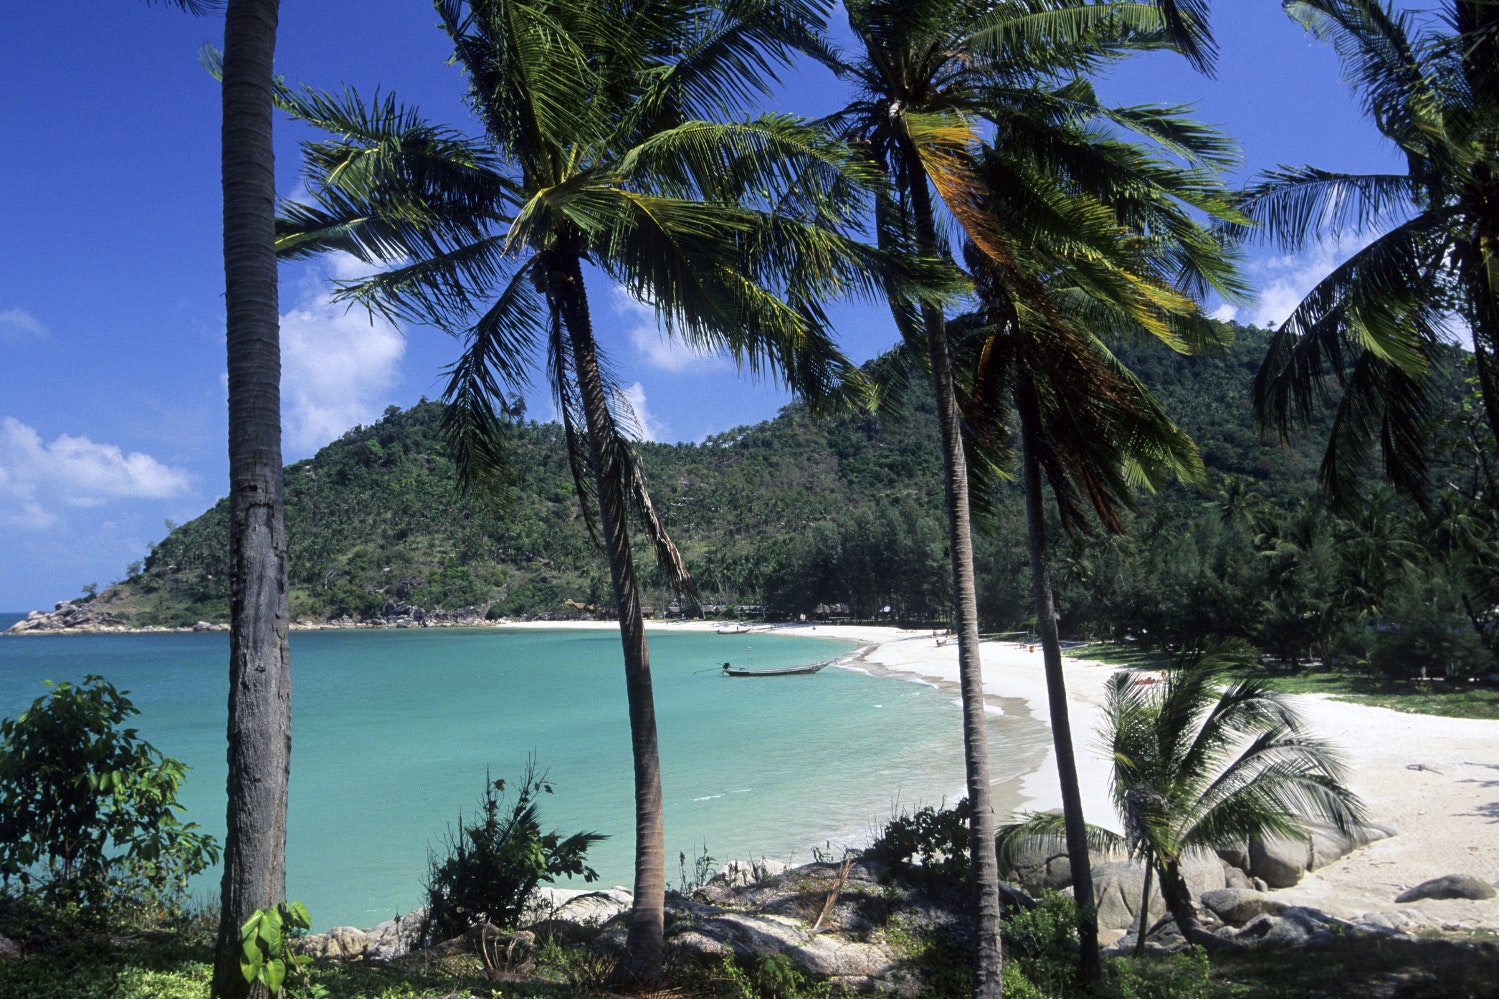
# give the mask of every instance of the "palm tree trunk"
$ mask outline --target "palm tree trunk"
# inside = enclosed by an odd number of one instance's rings
[[[1032,580],[1048,696],[1048,705],[1061,791],[1065,832],[1077,911],[1080,951],[1080,969],[1085,982],[1102,983],[1096,906],[1087,835],[1070,724],[1070,717],[1061,658],[1057,622],[1048,558],[1038,447],[1040,443],[1040,417],[1031,381],[1021,375],[1015,388],[1021,428],[1023,476]]]
[[[970,833],[971,880],[975,911],[977,946],[973,992],[975,999],[988,999],[1002,995],[1002,954],[998,864],[995,847],[996,821],[992,805],[986,711],[979,642],[967,472],[943,313],[935,304],[923,300],[921,307],[934,386],[943,452],[953,587],[953,613],[958,645],[968,799],[971,806]],[[914,179],[910,189],[919,249],[925,256],[936,257],[939,251],[925,172],[914,150],[907,150],[908,175]]]
[[[1220,949],[1227,945],[1224,940],[1207,931],[1198,919],[1190,890],[1181,873],[1179,860],[1172,860],[1160,866],[1160,890],[1166,905],[1184,938],[1190,943]]]
[[[1136,943],[1134,950],[1134,956],[1138,958],[1144,954],[1149,926],[1149,902],[1152,879],[1154,872],[1154,853],[1147,848],[1143,856],[1144,864],[1144,872],[1139,917],[1139,926]]]
[[[665,884],[664,813],[650,665],[637,578],[629,541],[623,473],[612,440],[607,394],[600,370],[580,263],[575,255],[565,263],[564,316],[570,334],[594,469],[601,521],[621,633],[634,767],[636,830],[634,891],[624,953],[611,975],[612,984],[635,987],[652,985],[660,978],[664,949],[664,900]]]
[[[285,844],[291,740],[291,695],[288,633],[287,554],[283,516],[279,405],[280,351],[274,228],[275,191],[272,137],[273,56],[279,0],[232,0],[227,6],[222,87],[222,167],[227,323],[231,537],[231,641],[228,737],[228,800],[221,915],[212,987],[215,997],[241,997],[251,992],[239,968],[241,924],[257,909],[275,905],[285,898]]]

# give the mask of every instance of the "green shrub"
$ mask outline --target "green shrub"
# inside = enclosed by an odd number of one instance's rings
[[[796,968],[787,955],[776,953],[765,953],[756,958],[738,962],[725,956],[712,981],[715,993],[728,999],[827,999],[835,993],[827,982],[811,979]]]
[[[37,890],[48,903],[81,906],[96,913],[124,908],[145,909],[157,914],[176,912],[186,898],[187,879],[219,860],[216,841],[179,820],[177,793],[187,769],[180,761],[165,756],[121,723],[138,712],[126,695],[97,675],[88,675],[81,684],[58,683],[17,718],[0,721],[0,884],[18,883],[23,892]]]
[[[1194,947],[1184,952],[1141,960],[1121,959],[1109,963],[1106,969],[1106,983],[1102,994],[1105,999],[1205,999],[1214,992],[1210,978],[1210,965],[1207,953],[1202,947]]]
[[[607,837],[590,831],[565,836],[555,831],[541,833],[537,795],[553,791],[545,773],[537,774],[534,760],[529,760],[518,784],[517,798],[506,814],[503,805],[506,781],[487,779],[478,821],[466,826],[460,813],[457,834],[448,829],[443,857],[431,856],[426,888],[428,909],[425,932],[429,939],[448,939],[484,922],[507,928],[515,926],[530,895],[540,884],[553,882],[558,876],[580,876],[588,883],[598,879],[597,872],[585,864],[587,849]]]
[[[276,907],[256,910],[241,928],[241,947],[240,968],[248,984],[260,983],[271,996],[280,996],[285,984],[287,994],[298,999],[327,999],[327,990],[311,980],[306,969],[312,958],[295,953],[292,940],[311,929],[310,913],[300,901],[279,903]]]
[[[1043,995],[1065,995],[1075,990],[1080,973],[1076,907],[1072,897],[1047,890],[1034,909],[1019,911],[1004,920],[1003,931],[1007,966],[1012,965]],[[1007,982],[1006,995],[1011,995]]]
[[[970,865],[968,834],[970,807],[965,797],[949,810],[927,806],[913,813],[903,813],[890,820],[883,831],[865,851],[864,857],[883,863],[888,874],[920,872],[936,876],[967,879]]]

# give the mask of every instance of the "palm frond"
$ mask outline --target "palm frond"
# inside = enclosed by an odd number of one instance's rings
[[[1307,166],[1283,167],[1262,173],[1259,179],[1244,192],[1245,213],[1259,226],[1258,231],[1289,251],[1302,247],[1306,241],[1362,234],[1386,228],[1398,209],[1409,209],[1417,194],[1408,175],[1358,175],[1334,173]]]
[[[1273,337],[1252,388],[1252,398],[1260,419],[1286,437],[1294,420],[1308,420],[1315,404],[1328,399],[1330,383],[1342,386],[1338,414],[1321,473],[1324,485],[1347,500],[1349,486],[1370,444],[1377,438],[1389,472],[1404,489],[1419,497],[1424,491],[1423,429],[1431,417],[1429,376],[1434,360],[1433,352],[1444,339],[1443,303],[1430,294],[1432,268],[1440,266],[1441,241],[1432,239],[1435,220],[1423,215],[1375,240],[1318,283]]]
[[[1066,835],[1063,815],[1055,812],[1020,812],[1019,820],[1001,824],[996,839],[998,861],[1002,870],[1012,868],[1026,852],[1036,848],[1050,848],[1066,852]],[[1124,837],[1106,828],[1090,824],[1086,826],[1088,851],[1105,855],[1126,853],[1129,849]]]
[[[1089,72],[1128,53],[1174,45],[1159,7],[1151,3],[1095,3],[1072,0],[1052,5],[1035,5],[1028,10],[1016,11],[1021,5],[1000,4],[966,25],[966,46],[978,58],[976,70],[1008,75],[1019,69],[1038,77]]]

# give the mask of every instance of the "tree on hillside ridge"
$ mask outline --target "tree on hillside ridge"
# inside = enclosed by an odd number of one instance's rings
[[[889,271],[879,254],[837,234],[858,202],[849,178],[857,172],[846,150],[786,116],[769,114],[730,123],[710,119],[767,92],[768,80],[793,49],[814,50],[827,7],[823,2],[655,0],[625,5],[583,4],[566,0],[438,0],[436,7],[485,135],[475,139],[427,122],[389,98],[367,106],[352,92],[335,98],[308,90],[282,94],[285,108],[334,136],[305,148],[313,205],[285,206],[279,246],[289,256],[340,249],[384,270],[344,286],[340,293],[396,319],[427,323],[461,338],[465,349],[449,371],[447,437],[470,485],[490,485],[504,463],[504,432],[496,410],[508,388],[523,385],[531,355],[542,344],[583,510],[606,552],[622,641],[635,773],[636,871],[627,945],[614,981],[647,984],[659,976],[662,961],[665,863],[654,701],[629,520],[642,525],[671,583],[688,585],[687,570],[654,510],[630,440],[632,414],[605,363],[585,288],[587,262],[655,308],[667,331],[701,347],[724,350],[753,372],[768,374],[815,400],[857,374],[830,342],[820,301],[851,289],[874,293],[872,273]]]

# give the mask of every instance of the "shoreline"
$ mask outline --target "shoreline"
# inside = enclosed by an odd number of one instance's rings
[[[1397,905],[1393,898],[1408,887],[1448,874],[1470,874],[1494,884],[1499,873],[1499,720],[1450,718],[1404,713],[1319,695],[1290,696],[1311,735],[1331,743],[1343,753],[1349,786],[1364,800],[1371,822],[1395,827],[1397,835],[1373,843],[1307,875],[1297,886],[1272,892],[1282,903],[1311,906],[1347,920],[1377,912],[1420,913],[1419,921],[1435,927],[1499,932],[1499,900],[1431,900]],[[1001,823],[1017,810],[1050,810],[1060,806],[1041,653],[1013,641],[981,642],[985,697],[991,709],[1024,724],[1029,731],[1022,747],[990,744],[996,808]],[[858,648],[842,658],[843,667],[930,686],[958,697],[957,643],[937,644],[931,631],[895,627],[789,623],[752,626],[744,635],[791,635],[851,641]],[[1103,715],[1105,683],[1116,667],[1066,656],[1062,657],[1085,815],[1089,822],[1118,830],[1108,789],[1110,762],[1097,737]],[[614,621],[486,621],[431,624],[427,627],[615,630]],[[730,621],[647,621],[647,632],[712,632],[736,626]],[[25,634],[155,634],[204,630],[190,628],[21,632]],[[953,788],[930,788],[923,797],[930,802],[956,800]],[[294,630],[352,630],[334,625],[312,628],[293,623]]]
[[[1499,897],[1478,901],[1458,899],[1395,903],[1395,895],[1424,881],[1450,874],[1471,874],[1492,885],[1499,874],[1499,720],[1454,718],[1406,713],[1320,695],[1290,695],[1290,701],[1312,736],[1329,742],[1342,753],[1348,786],[1363,799],[1371,822],[1393,827],[1398,834],[1372,843],[1306,875],[1298,885],[1270,893],[1284,904],[1310,906],[1351,921],[1366,913],[1398,913],[1435,928],[1499,932]],[[1046,733],[1044,757],[1021,772],[1007,795],[1001,778],[995,785],[997,818],[1008,821],[1007,807],[1041,811],[1060,808],[1060,791],[1051,739],[1041,651],[1010,641],[981,642],[985,695],[990,705],[1013,715],[1023,711]],[[1117,667],[1063,655],[1063,665],[1084,810],[1088,822],[1119,830],[1108,785],[1112,762],[1098,737],[1104,712],[1106,681]],[[958,662],[955,642],[938,646],[929,632],[879,626],[797,625],[796,632],[859,642],[859,668],[958,693]],[[1003,760],[1006,747],[991,745],[991,767]]]

